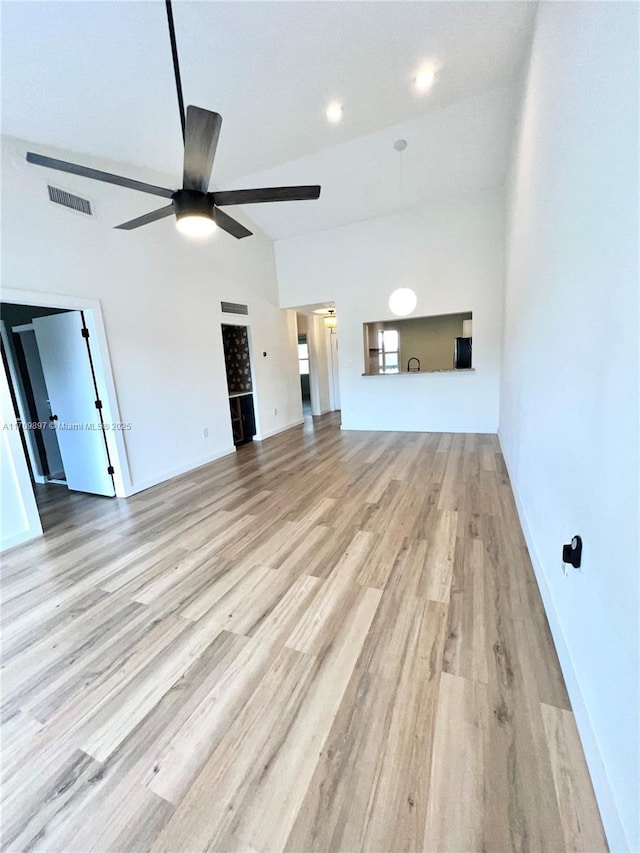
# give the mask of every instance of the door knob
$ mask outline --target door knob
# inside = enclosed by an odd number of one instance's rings
[[[58,420],[58,416],[54,414],[55,415],[50,415],[49,418],[50,421],[56,421]]]

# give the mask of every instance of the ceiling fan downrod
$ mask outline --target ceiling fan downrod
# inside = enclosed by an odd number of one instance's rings
[[[168,22],[173,64],[178,100],[183,142],[187,141],[185,127],[186,126],[184,102],[182,88],[175,29],[171,0],[165,0]]]

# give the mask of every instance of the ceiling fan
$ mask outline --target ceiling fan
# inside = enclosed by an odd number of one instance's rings
[[[185,115],[171,0],[165,0],[166,6],[184,147],[183,185],[181,189],[173,190],[30,152],[25,157],[30,163],[156,195],[171,200],[171,204],[116,226],[120,230],[132,230],[175,214],[177,229],[188,236],[201,237],[209,235],[218,227],[240,240],[253,233],[219,208],[223,206],[242,204],[319,199],[321,187],[317,185],[250,189],[208,192],[208,188],[223,118],[218,113],[191,105],[187,106]]]

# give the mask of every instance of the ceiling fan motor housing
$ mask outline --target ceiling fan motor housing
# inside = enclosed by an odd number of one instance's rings
[[[213,204],[207,193],[195,190],[180,189],[173,194],[172,199],[177,219],[186,216],[199,215],[213,218]]]

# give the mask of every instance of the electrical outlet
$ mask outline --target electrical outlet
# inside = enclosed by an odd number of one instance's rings
[[[277,412],[277,408],[274,407],[273,412],[274,416],[277,416],[278,410]]]
[[[202,431],[203,435],[203,438],[208,438],[209,433],[207,427],[204,427]]]

